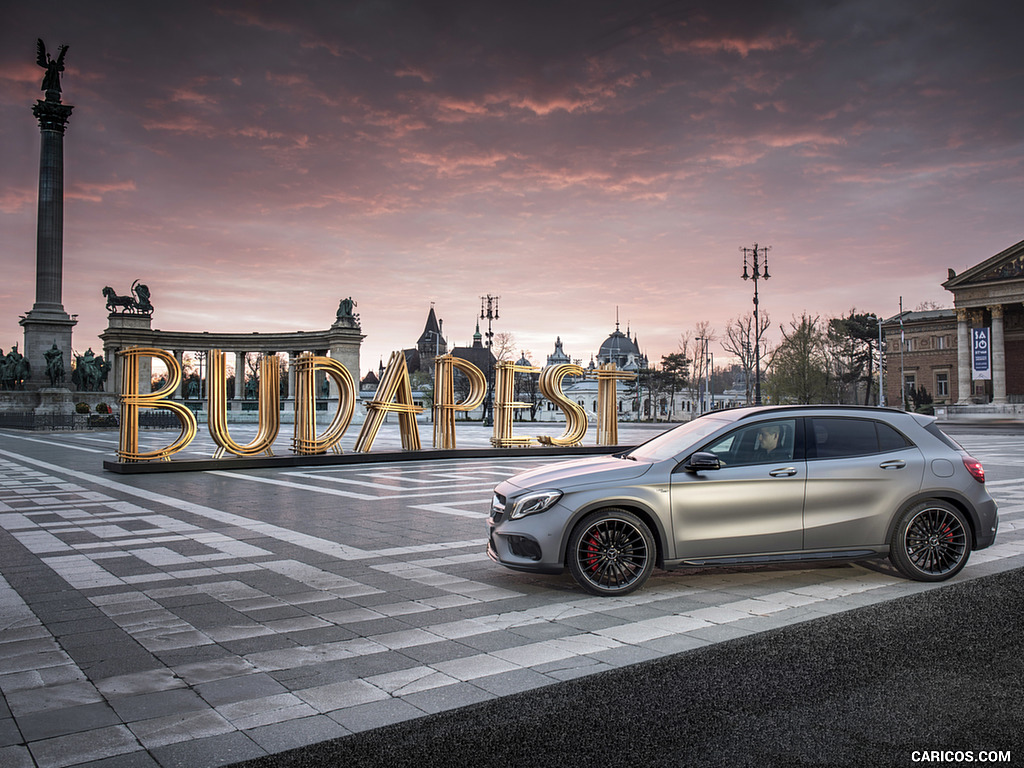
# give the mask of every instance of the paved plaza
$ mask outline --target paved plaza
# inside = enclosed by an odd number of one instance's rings
[[[856,566],[657,572],[645,589],[624,598],[590,597],[567,576],[519,574],[492,564],[485,554],[485,517],[496,482],[541,462],[527,450],[510,450],[506,458],[124,476],[101,470],[117,448],[117,432],[0,434],[0,766],[215,766],[298,747],[933,589],[943,587],[903,581],[888,569]],[[994,547],[974,554],[955,584],[1024,565],[1024,434],[963,427],[949,430],[987,467],[989,490],[1000,504],[1000,532]],[[485,447],[490,433],[481,427],[459,426],[459,447]],[[209,457],[214,451],[204,429],[180,458]],[[651,427],[621,425],[622,444],[638,442],[657,433]],[[177,432],[146,431],[140,437],[142,451],[165,445]],[[396,426],[390,424],[378,436],[375,451],[400,447]],[[232,428],[232,435],[244,443],[245,427]],[[275,451],[288,453],[285,437]]]

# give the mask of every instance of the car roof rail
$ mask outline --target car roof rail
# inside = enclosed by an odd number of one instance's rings
[[[875,413],[880,412],[903,414],[907,412],[897,408],[886,406],[873,406],[842,404],[810,404],[804,405],[748,406],[743,406],[744,411],[749,408],[749,412],[739,416],[737,420],[743,419],[770,413],[778,413],[796,410],[836,410],[870,412]]]

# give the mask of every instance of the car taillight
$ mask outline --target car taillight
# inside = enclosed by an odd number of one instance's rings
[[[981,483],[985,483],[985,472],[981,462],[971,456],[965,455],[962,458],[965,467],[976,480]]]

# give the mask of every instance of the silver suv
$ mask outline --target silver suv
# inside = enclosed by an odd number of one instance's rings
[[[963,569],[971,551],[992,545],[999,525],[996,505],[985,489],[983,466],[940,430],[932,417],[886,409],[832,406],[748,407],[709,414],[666,432],[637,447],[618,454],[563,462],[521,473],[496,486],[488,521],[490,558],[511,569],[560,574],[566,565],[581,587],[597,595],[623,595],[642,587],[655,566],[666,569],[700,566],[860,560],[889,557],[899,572],[912,579],[940,582]]]

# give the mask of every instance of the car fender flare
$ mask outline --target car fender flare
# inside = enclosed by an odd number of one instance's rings
[[[981,522],[973,504],[961,493],[952,489],[933,489],[929,491],[922,491],[909,498],[897,508],[887,527],[886,538],[886,544],[890,541],[901,517],[905,510],[918,503],[931,499],[945,501],[952,504],[963,513],[971,529],[972,541],[972,551],[977,543],[977,537]]]
[[[572,532],[580,520],[592,512],[609,508],[620,508],[638,515],[649,527],[656,541],[657,551],[656,566],[662,567],[669,543],[667,538],[667,534],[657,514],[646,504],[634,498],[611,499],[605,498],[586,504],[575,512],[564,527],[560,547],[560,560],[564,563],[567,556],[568,542]]]

